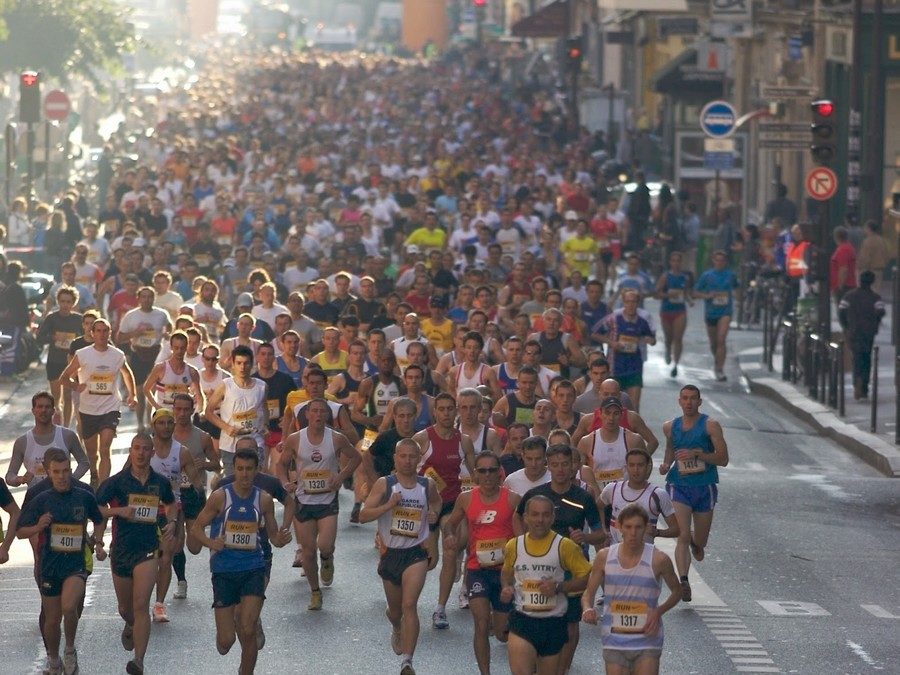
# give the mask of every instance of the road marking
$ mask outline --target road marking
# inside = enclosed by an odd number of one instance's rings
[[[774,661],[770,658],[754,657],[732,657],[732,661],[737,665],[756,664],[774,665]]]
[[[868,654],[862,646],[848,639],[845,644],[862,660],[868,665],[877,670],[883,670],[883,667],[879,665],[877,661]]]
[[[866,611],[878,618],[891,619],[900,619],[900,616],[895,615],[878,605],[872,604],[864,604],[860,606]]]
[[[737,666],[736,669],[737,672],[764,673],[779,673],[782,671],[776,667],[768,667],[760,665],[761,666]]]
[[[788,601],[757,601],[762,607],[772,615],[777,616],[800,617],[822,617],[831,616],[831,613],[815,603]]]

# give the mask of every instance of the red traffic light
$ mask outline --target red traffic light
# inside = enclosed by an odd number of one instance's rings
[[[828,100],[819,100],[811,103],[811,107],[815,115],[822,117],[831,117],[834,111],[835,107],[832,101]]]
[[[26,71],[21,73],[20,78],[20,85],[24,87],[33,87],[39,85],[39,73],[32,71]]]
[[[567,52],[569,59],[576,60],[581,58],[581,52],[580,48],[576,47],[572,47]]]
[[[478,7],[482,7],[486,6],[487,2],[487,0],[472,0],[472,2],[473,6]]]

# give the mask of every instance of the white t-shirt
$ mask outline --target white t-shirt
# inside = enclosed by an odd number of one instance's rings
[[[264,321],[274,330],[275,324],[275,317],[280,314],[285,313],[289,314],[289,310],[285,306],[274,302],[272,307],[266,308],[261,305],[256,305],[252,308],[251,313],[256,319]]]
[[[85,390],[80,393],[78,407],[80,413],[97,416],[118,410],[122,402],[118,384],[119,371],[125,363],[125,356],[122,351],[110,344],[105,351],[98,351],[92,344],[76,351],[79,364],[78,376],[79,382],[86,385]]]
[[[119,325],[119,331],[126,333],[138,333],[131,340],[132,347],[149,348],[160,344],[166,329],[170,322],[169,314],[164,310],[153,306],[149,312],[145,312],[139,307],[126,312]]]
[[[551,475],[548,469],[537,481],[532,481],[525,475],[525,469],[521,469],[507,476],[503,485],[521,497],[531,489],[550,482]]]

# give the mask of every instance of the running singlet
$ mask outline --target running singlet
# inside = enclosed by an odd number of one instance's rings
[[[688,279],[688,274],[683,272],[676,274],[672,272],[667,272],[665,278],[665,283],[663,296],[660,307],[660,313],[677,313],[686,311],[686,299],[685,295]]]
[[[603,489],[607,484],[623,479],[625,472],[627,449],[625,438],[625,430],[620,427],[615,441],[609,443],[601,438],[601,430],[593,431],[592,450],[592,468],[599,487]]]
[[[643,552],[638,563],[633,568],[623,568],[619,560],[619,543],[609,547],[605,567],[604,598],[601,639],[604,649],[629,650],[662,649],[664,634],[661,617],[658,629],[651,635],[644,634],[648,611],[657,607],[661,584],[652,569],[653,545],[645,543]]]
[[[45,469],[43,463],[44,453],[51,447],[62,449],[68,455],[63,434],[63,427],[59,425],[54,425],[54,434],[50,444],[44,445],[38,444],[32,429],[25,433],[25,447],[23,459],[23,465],[27,471],[33,474],[33,478],[29,485],[30,486],[43,479],[46,475]]]
[[[666,479],[667,483],[685,486],[703,486],[718,483],[718,474],[716,466],[698,458],[684,461],[677,460],[673,462]],[[679,417],[673,420],[671,428],[671,435],[673,448],[676,452],[680,449],[699,449],[705,454],[710,454],[714,452],[711,440],[706,430],[708,415],[700,414],[691,429],[684,431],[683,426],[683,417]]]
[[[420,461],[417,472],[433,479],[440,493],[443,504],[454,502],[461,492],[461,484],[459,475],[464,456],[461,441],[461,433],[454,428],[449,439],[442,439],[436,432],[434,426],[429,426],[427,432],[429,441],[428,446]]]
[[[469,532],[468,555],[466,565],[467,569],[493,568],[503,564],[506,542],[513,538],[513,517],[514,511],[509,505],[510,489],[501,486],[497,499],[488,505],[482,501],[480,488],[472,489],[470,503],[466,510]]]
[[[501,363],[498,369],[497,377],[500,387],[504,394],[511,394],[518,390],[517,378],[510,375],[506,366],[506,363]]]
[[[118,410],[122,402],[117,382],[118,373],[125,363],[125,357],[122,351],[110,345],[103,352],[90,345],[78,350],[76,354],[79,364],[78,381],[86,385],[79,397],[78,409],[80,413],[98,416]]]
[[[421,545],[429,535],[428,518],[428,486],[427,479],[421,476],[417,476],[414,488],[405,488],[398,481],[395,475],[388,475],[386,480],[385,502],[394,491],[400,493],[401,497],[398,504],[378,518],[378,532],[384,545],[391,549],[406,549]]]
[[[210,534],[211,538],[219,538],[224,532],[225,544],[223,550],[210,552],[210,568],[212,573],[249,571],[264,568],[265,562],[259,532],[264,525],[261,504],[261,489],[253,485],[249,497],[241,498],[236,492],[233,483],[223,487],[225,501],[223,510],[211,523]]]
[[[176,373],[167,359],[164,363],[164,370],[156,385],[157,394],[157,399],[162,406],[171,410],[174,403],[174,396],[179,393],[188,394],[190,391],[190,384],[191,380],[189,368],[188,364],[183,364],[181,373]]]
[[[314,444],[310,441],[308,427],[299,431],[298,446],[296,455],[297,475],[297,483],[296,494],[298,502],[305,505],[326,505],[332,503],[338,496],[331,490],[331,481],[340,471],[334,445],[332,429],[326,427],[321,442]]]
[[[458,392],[465,388],[476,388],[484,383],[485,379],[484,373],[484,369],[489,367],[486,364],[479,363],[475,373],[471,376],[465,375],[466,363],[460,364],[456,379],[456,391]]]
[[[569,603],[565,594],[545,595],[539,591],[540,583],[545,580],[551,580],[557,583],[563,583],[566,575],[562,565],[560,550],[563,539],[559,534],[553,534],[549,546],[543,555],[534,555],[528,552],[528,543],[534,548],[539,548],[543,542],[534,540],[528,535],[521,535],[514,540],[516,554],[514,570],[515,584],[515,606],[517,611],[535,618],[562,617],[566,612]]]

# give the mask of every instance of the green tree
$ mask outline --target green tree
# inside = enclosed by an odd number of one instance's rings
[[[76,75],[86,78],[103,90],[105,73],[114,72],[121,66],[120,54],[134,50],[134,30],[128,19],[127,10],[113,0],[0,0],[0,71],[15,72],[25,69],[37,69],[64,82]]]

